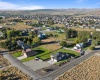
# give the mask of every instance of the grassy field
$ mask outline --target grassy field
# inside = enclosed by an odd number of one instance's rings
[[[65,52],[72,55],[73,56],[78,56],[79,54],[80,53],[70,50],[63,49],[59,49],[57,50],[52,52],[40,46],[39,47],[32,49],[38,52],[38,55],[36,55],[31,57],[25,58],[21,60],[23,62],[28,61],[33,59],[37,56],[41,59],[44,60],[46,60],[50,59],[50,55],[53,54],[57,53],[58,52]]]
[[[31,60],[35,58],[35,56],[30,57],[26,58],[25,58],[20,61],[25,62]]]
[[[22,54],[22,52],[16,52],[12,54],[14,57],[20,57]]]
[[[46,32],[47,35],[52,34],[57,36],[58,37],[53,37],[54,40],[57,41],[66,39],[65,34],[66,33],[60,33],[62,34],[55,32]]]
[[[94,31],[94,29],[82,28],[78,28],[74,27],[71,29],[75,29],[77,31]]]
[[[68,54],[72,54],[74,56],[78,56],[79,54],[79,53],[71,50],[65,49],[60,49],[58,50],[53,52],[50,54],[54,54],[58,52],[66,52]]]

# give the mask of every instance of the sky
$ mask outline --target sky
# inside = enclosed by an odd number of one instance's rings
[[[8,10],[6,9],[11,10],[28,10],[43,9],[60,9],[75,8],[100,8],[100,0],[0,0],[0,9],[4,10]]]

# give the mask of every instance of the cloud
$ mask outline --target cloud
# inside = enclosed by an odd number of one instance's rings
[[[17,7],[19,5],[9,3],[7,2],[0,2],[0,9],[12,9]]]
[[[39,6],[33,5],[34,6],[30,5],[32,6],[25,6],[18,8],[21,10],[31,10],[40,9],[44,9],[44,7],[43,6]]]
[[[0,1],[0,9],[3,10],[31,10],[40,9],[44,9],[44,7],[42,6],[34,5],[26,6],[28,5],[24,6],[23,6],[11,3],[7,2],[4,2]]]

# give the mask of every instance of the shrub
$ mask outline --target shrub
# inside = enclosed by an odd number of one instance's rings
[[[61,41],[60,44],[60,46],[65,47],[67,47],[67,45],[66,41]]]
[[[94,47],[93,45],[89,47],[90,50],[94,50],[95,49],[95,45]]]

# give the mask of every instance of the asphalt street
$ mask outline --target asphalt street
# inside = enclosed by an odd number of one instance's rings
[[[30,75],[31,78],[32,76],[33,80],[52,80],[59,76],[65,72],[71,69],[82,62],[86,60],[90,57],[94,55],[95,53],[99,52],[99,50],[95,51],[97,50],[94,51],[80,57],[73,60],[74,61],[69,62],[64,65],[63,65],[57,69],[50,73],[44,76],[41,76],[39,75],[33,70],[21,63],[20,61],[8,54],[4,54],[4,56],[7,60],[8,59],[9,62],[13,65],[21,70],[23,70],[21,71],[29,75]]]
[[[17,59],[8,54],[4,54],[3,56],[7,59],[8,59],[8,60],[11,64],[19,69],[23,72],[29,75],[30,75],[31,79],[32,77],[33,79],[34,80],[42,77],[40,76],[34,71],[23,64],[21,63],[23,62],[21,62]]]
[[[98,52],[99,51],[95,51],[91,52],[89,54],[85,55],[82,56],[64,65],[60,67],[54,71],[50,73],[43,77],[50,77],[51,79],[52,80],[59,76],[67,71],[71,69],[82,62],[86,60],[90,57],[94,55],[94,54]]]

